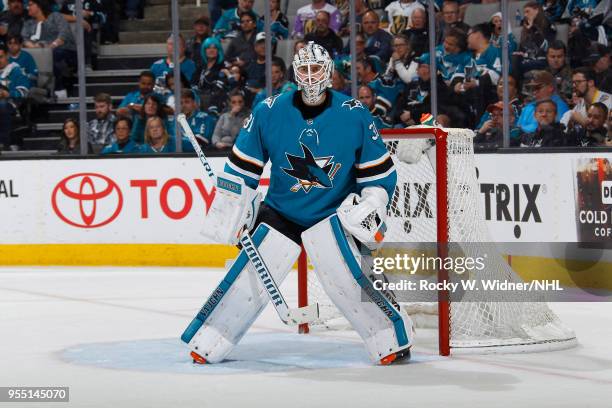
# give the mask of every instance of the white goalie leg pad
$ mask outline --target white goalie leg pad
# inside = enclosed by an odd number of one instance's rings
[[[238,241],[239,234],[245,226],[250,229],[256,219],[261,200],[261,194],[247,186],[242,178],[226,173],[222,172],[217,175],[216,182],[216,190],[215,197],[204,219],[204,225],[202,231],[202,235],[210,239],[214,242],[225,244],[235,245]]]
[[[344,231],[337,216],[333,215],[302,233],[302,240],[322,286],[328,296],[365,342],[366,348],[372,361],[378,363],[382,358],[412,345],[413,337],[413,330],[411,318],[404,311],[399,312],[384,294],[374,288],[371,281],[361,270],[360,255],[353,238]]]
[[[269,297],[256,274],[243,249],[233,263],[225,277],[215,290],[182,336],[182,340],[189,344],[190,348],[211,363],[221,362],[243,336],[268,303]],[[300,246],[268,225],[262,223],[256,228],[252,238],[277,285],[280,286],[297,259],[301,250]]]

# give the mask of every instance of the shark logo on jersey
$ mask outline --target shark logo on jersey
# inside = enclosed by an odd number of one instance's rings
[[[350,110],[353,110],[355,108],[364,108],[363,104],[358,100],[356,99],[351,99],[342,103],[342,106],[348,106]]]
[[[278,95],[273,95],[265,99],[263,102],[270,108],[274,105],[275,101],[281,94],[276,94]]]
[[[302,189],[307,193],[314,187],[319,188],[333,188],[333,179],[335,175],[340,168],[342,164],[333,162],[333,156],[319,157],[315,157],[305,144],[300,143],[304,157],[297,156],[285,153],[291,168],[281,168],[285,173],[297,180],[297,183],[291,187],[291,192],[296,192]]]

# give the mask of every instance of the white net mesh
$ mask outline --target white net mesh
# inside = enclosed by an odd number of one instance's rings
[[[453,351],[502,352],[550,350],[571,347],[577,343],[574,332],[563,325],[545,302],[506,302],[501,291],[497,293],[495,301],[470,301],[468,291],[460,302],[451,303],[450,318],[450,344]],[[447,170],[448,235],[450,243],[472,243],[460,246],[464,255],[475,257],[486,250],[489,257],[486,268],[477,279],[496,279],[519,283],[521,279],[497,251],[491,251],[490,238],[479,207],[478,192],[472,140],[474,132],[463,129],[444,129],[447,133]],[[396,154],[398,147],[424,146],[411,140],[400,140],[401,136],[384,136],[385,141],[393,157],[398,174],[398,183],[388,212],[386,242],[432,243],[437,241],[436,199],[437,189],[435,173],[435,147],[428,149],[415,164],[399,161]],[[308,303],[319,302],[321,319],[312,326],[332,329],[347,329],[349,324],[342,317],[318,284],[315,274],[311,271],[308,275]],[[413,318],[416,326],[431,326],[437,324],[437,303],[425,303],[415,299],[402,299],[401,303]],[[407,134],[429,134],[432,130],[408,129]]]

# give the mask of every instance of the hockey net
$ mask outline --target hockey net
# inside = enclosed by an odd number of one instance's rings
[[[442,251],[440,243],[470,243],[465,250],[472,253],[491,248],[491,240],[478,204],[478,188],[471,130],[420,127],[382,131],[382,136],[394,160],[398,176],[397,186],[388,212],[386,242],[438,243],[438,251]],[[436,328],[440,354],[445,355],[459,351],[482,353],[522,352],[556,350],[575,346],[577,342],[574,332],[563,324],[545,302],[516,302],[498,298],[493,301],[472,301],[468,298],[454,304],[448,301],[447,293],[440,292],[438,302],[423,302],[418,299],[399,299],[401,305],[408,311],[417,327]],[[349,325],[323,291],[307,258],[303,253],[299,261],[298,288],[300,307],[314,302],[319,303],[320,319],[308,326],[302,325],[299,330],[306,333],[310,330],[348,329]],[[479,278],[506,280],[510,282],[523,281],[497,251],[488,251],[487,268]],[[419,151],[411,164],[398,159],[398,147],[402,158],[415,146],[423,146],[424,139],[435,140],[435,145],[424,152]],[[448,271],[441,271],[438,280],[448,279]]]

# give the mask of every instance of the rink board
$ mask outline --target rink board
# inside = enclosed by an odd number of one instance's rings
[[[154,265],[221,266],[236,254],[237,249],[205,241],[200,232],[202,220],[214,197],[214,192],[206,190],[201,178],[202,166],[196,158],[183,157],[66,160],[30,160],[0,161],[0,212],[3,216],[3,227],[0,231],[0,264],[13,265]],[[490,232],[495,242],[576,242],[584,239],[584,222],[591,222],[590,231],[598,229],[607,233],[612,218],[602,190],[612,183],[612,152],[578,153],[547,153],[481,154],[476,155],[481,205]],[[598,176],[595,190],[601,189],[600,203],[578,203],[577,171],[602,164],[605,171]],[[551,262],[549,258],[530,253],[528,244],[523,253],[512,253],[513,262],[525,255],[524,263]],[[225,159],[214,157],[209,160],[216,171],[221,170]],[[266,170],[262,184],[265,191],[268,180]],[[608,250],[602,260],[612,260]],[[588,220],[581,213],[590,213]]]

